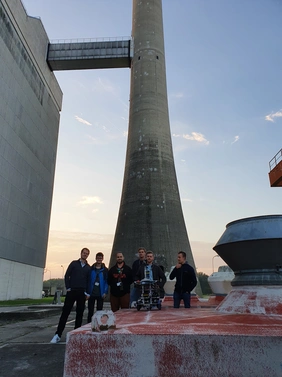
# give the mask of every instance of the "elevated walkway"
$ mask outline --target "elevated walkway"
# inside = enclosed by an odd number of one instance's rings
[[[101,39],[65,40],[55,41],[49,44],[47,56],[47,63],[52,71],[61,70],[103,69],[104,68],[126,68],[130,67],[133,54],[133,41],[128,37],[124,37],[120,39]]]
[[[269,163],[270,172],[269,173],[270,186],[273,187],[282,187],[282,148],[272,159]]]

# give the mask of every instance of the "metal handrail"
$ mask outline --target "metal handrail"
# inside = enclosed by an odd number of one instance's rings
[[[270,172],[282,159],[282,149],[280,149],[280,151],[273,157],[269,163]]]
[[[102,42],[119,41],[124,40],[126,41],[131,40],[131,37],[127,36],[122,36],[124,37],[106,37],[90,38],[72,39],[61,39],[51,40],[50,43],[55,44],[76,43],[81,43],[98,42]]]

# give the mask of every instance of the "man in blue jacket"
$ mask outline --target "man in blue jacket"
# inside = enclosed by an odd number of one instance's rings
[[[174,308],[179,308],[182,298],[184,303],[185,308],[190,308],[190,294],[197,284],[197,281],[195,273],[194,268],[187,263],[186,258],[186,253],[181,250],[178,254],[178,263],[170,274],[169,278],[172,280],[176,277],[176,282],[173,296],[174,302]]]
[[[90,293],[90,297],[88,301],[88,323],[91,322],[92,317],[94,313],[95,300],[97,302],[97,310],[103,310],[103,303],[105,298],[108,293],[108,285],[107,281],[108,275],[108,270],[103,262],[104,254],[100,252],[96,254],[96,261],[91,268],[90,276],[89,281],[88,292]]]

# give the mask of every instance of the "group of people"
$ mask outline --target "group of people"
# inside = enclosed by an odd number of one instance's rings
[[[88,248],[83,248],[79,259],[71,262],[66,271],[65,276],[66,295],[64,304],[55,335],[52,339],[50,343],[58,343],[60,340],[70,313],[76,301],[76,310],[75,329],[81,327],[82,323],[85,306],[85,302],[88,301],[88,312],[87,321],[90,322],[94,313],[95,303],[98,310],[103,310],[103,304],[110,286],[110,301],[111,309],[114,313],[120,309],[128,309],[133,303],[137,301],[140,295],[140,291],[135,287],[131,288],[133,281],[139,282],[145,278],[151,280],[157,281],[160,291],[160,297],[164,297],[164,286],[167,280],[162,267],[154,263],[154,255],[152,251],[148,251],[143,247],[138,248],[138,259],[134,261],[132,267],[126,265],[123,254],[120,252],[116,253],[116,263],[112,268],[108,269],[103,262],[104,256],[102,252],[96,253],[96,261],[91,267],[87,261],[90,251]],[[197,281],[194,269],[186,261],[186,252],[180,251],[177,257],[178,262],[168,277],[172,280],[176,277],[176,282],[173,296],[174,302],[174,308],[179,308],[181,300],[183,300],[185,309],[190,307],[190,292],[195,288]]]

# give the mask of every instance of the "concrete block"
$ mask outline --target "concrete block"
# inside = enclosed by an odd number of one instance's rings
[[[116,329],[98,333],[91,332],[90,324],[68,333],[65,358],[64,377],[189,377],[251,377],[282,376],[282,316],[244,315],[225,315],[218,313],[213,309],[173,309],[164,307],[161,311],[138,312],[133,309],[116,311]]]

